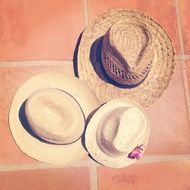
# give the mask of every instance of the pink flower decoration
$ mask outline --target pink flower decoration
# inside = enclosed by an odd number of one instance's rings
[[[128,158],[135,159],[140,159],[142,156],[143,147],[142,149],[143,145],[139,145],[141,146],[137,146],[130,154],[129,152]]]

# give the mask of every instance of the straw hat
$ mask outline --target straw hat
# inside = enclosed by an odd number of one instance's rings
[[[99,104],[93,92],[83,83],[79,79],[72,77],[64,76],[60,74],[52,73],[46,73],[42,74],[39,74],[26,81],[18,90],[13,99],[9,115],[9,122],[12,135],[20,149],[29,156],[42,162],[54,164],[64,164],[81,158],[86,153],[82,145],[81,136],[85,127],[85,120],[92,111],[97,108]]]
[[[102,14],[86,27],[82,35],[78,49],[77,66],[79,78],[85,82],[95,93],[102,104],[112,99],[122,97],[126,97],[140,104],[144,107],[148,106],[155,102],[162,94],[166,90],[174,72],[175,64],[175,54],[172,42],[164,29],[154,20],[149,16],[136,10],[118,9],[113,9]]]
[[[98,162],[105,166],[118,168],[127,166],[131,164],[137,160],[141,158],[147,144],[149,136],[149,122],[146,114],[143,110],[141,106],[125,98],[121,98],[119,99],[115,99],[103,105],[93,116],[89,122],[85,134],[85,143],[88,150],[91,156]]]

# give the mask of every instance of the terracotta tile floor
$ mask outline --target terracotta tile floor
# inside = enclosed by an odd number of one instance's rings
[[[82,0],[42,0],[34,2],[30,0],[29,1],[23,0],[18,1],[10,0],[2,0],[0,6],[0,25],[3,26],[0,30],[0,60],[15,60],[56,59],[61,59],[72,60],[73,56],[73,50],[76,44],[77,39],[84,26]]]
[[[188,116],[186,104],[185,92],[184,91],[182,72],[182,68],[181,67],[183,63],[181,62],[177,62],[176,70],[172,80],[167,90],[159,100],[154,104],[146,109],[148,114],[151,126],[151,131],[149,144],[147,150],[147,154],[176,154],[181,153],[186,154],[190,153],[190,132]]]
[[[186,190],[190,189],[190,161],[180,161],[178,162],[159,163],[155,164],[142,164],[129,166],[127,169],[116,169],[118,170],[102,167],[98,167],[98,189],[101,190],[108,190],[106,189],[113,190],[123,189],[132,190],[158,190],[162,189],[167,190]]]
[[[14,190],[12,189],[19,190],[55,190],[59,189],[72,190],[89,190],[90,188],[90,183],[89,172],[87,168],[81,167],[76,167],[78,168],[50,169],[26,170],[21,171],[1,172],[0,173],[0,182],[1,190]],[[81,176],[84,178],[83,183],[81,183]]]
[[[68,190],[82,189],[103,190],[123,189],[148,190],[156,189],[173,190],[190,190],[190,161],[183,161],[184,159],[190,159],[190,141],[189,110],[190,100],[189,96],[190,82],[190,17],[188,9],[189,4],[188,0],[162,0],[158,1],[154,0],[119,0],[77,0],[40,0],[36,1],[28,0],[1,0],[0,7],[0,109],[0,189],[5,190],[20,189],[18,190],[30,189],[34,190],[43,189],[52,190],[61,188]],[[87,157],[78,161],[76,165],[65,167],[57,168],[51,165],[45,165],[28,157],[18,148],[13,139],[9,130],[8,117],[9,110],[12,99],[16,91],[23,82],[35,74],[43,72],[58,72],[67,75],[73,75],[72,61],[75,48],[78,38],[87,23],[90,22],[101,13],[106,10],[119,7],[140,10],[149,14],[157,20],[165,29],[171,37],[177,51],[177,67],[173,78],[169,87],[163,96],[153,105],[146,109],[151,123],[151,131],[150,140],[143,161],[139,164],[135,164],[129,167],[121,169],[114,169],[98,166]],[[47,61],[42,63],[38,60],[61,60],[57,62]],[[161,162],[162,156],[170,160],[169,162]],[[149,159],[149,156],[155,156],[157,161]],[[175,160],[180,161],[171,161],[171,157]],[[34,60],[28,62],[24,60]]]

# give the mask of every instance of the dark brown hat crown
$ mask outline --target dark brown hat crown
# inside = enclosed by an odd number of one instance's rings
[[[105,70],[108,76],[117,83],[124,85],[136,85],[143,81],[147,75],[150,69],[151,64],[153,59],[152,36],[145,25],[140,23],[123,20],[125,21],[120,21],[112,25],[105,35],[103,40],[102,49],[102,63]]]

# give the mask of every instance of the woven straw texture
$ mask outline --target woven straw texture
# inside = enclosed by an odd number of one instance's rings
[[[77,101],[70,95],[61,90],[50,88],[45,88],[35,92],[27,99],[25,107],[25,114],[30,126],[31,130],[38,136],[48,142],[59,144],[66,144],[71,143],[79,139],[83,133],[85,124],[84,123],[84,116],[80,106],[79,106]]]
[[[85,143],[89,153],[95,160],[101,164],[109,167],[118,168],[125,167],[133,163],[138,160],[128,158],[128,155],[136,146],[143,145],[143,152],[145,151],[149,139],[150,129],[150,124],[147,116],[145,112],[139,104],[133,102],[126,98],[118,98],[120,99],[115,99],[105,104],[97,110],[97,111],[93,116],[88,124],[87,128],[85,132]],[[113,138],[117,138],[117,146],[125,151],[121,154],[122,151],[115,151],[110,145],[114,144],[115,139]],[[128,108],[133,109],[137,112],[133,114],[133,118],[131,114],[126,112],[127,116],[126,115],[122,116],[122,115]],[[136,122],[139,118],[140,113],[141,123]],[[130,123],[135,123],[135,125],[131,126],[130,127]],[[106,138],[109,143],[105,141]],[[129,125],[125,124],[129,122]],[[118,137],[116,137],[116,132],[117,134]],[[124,149],[120,147],[125,147]],[[120,127],[121,129],[116,128]]]
[[[110,78],[116,82],[120,84],[127,85],[136,85],[143,81],[143,79],[147,76],[153,59],[154,53],[153,51],[154,45],[152,42],[154,40],[153,37],[149,31],[150,29],[146,25],[135,20],[125,18],[125,19],[113,25],[108,31],[105,35],[103,40],[101,53],[102,59],[102,64],[107,73]]]
[[[80,43],[78,50],[78,58],[77,62],[79,78],[85,82],[95,93],[101,103],[104,103],[112,99],[122,97],[126,97],[134,101],[139,103],[141,106],[146,107],[154,103],[163,93],[166,89],[173,75],[175,67],[175,53],[172,42],[167,34],[161,26],[148,15],[135,10],[119,9],[114,9],[106,12],[101,15],[85,28]],[[105,77],[101,69],[100,65],[101,55],[97,56],[92,53],[99,46],[94,43],[101,40],[111,26],[122,19],[126,19],[131,20],[135,22],[139,22],[144,25],[148,28],[151,35],[154,40],[152,42],[153,48],[152,52],[154,55],[148,75],[145,79],[141,84],[134,88],[120,88],[110,83]]]

